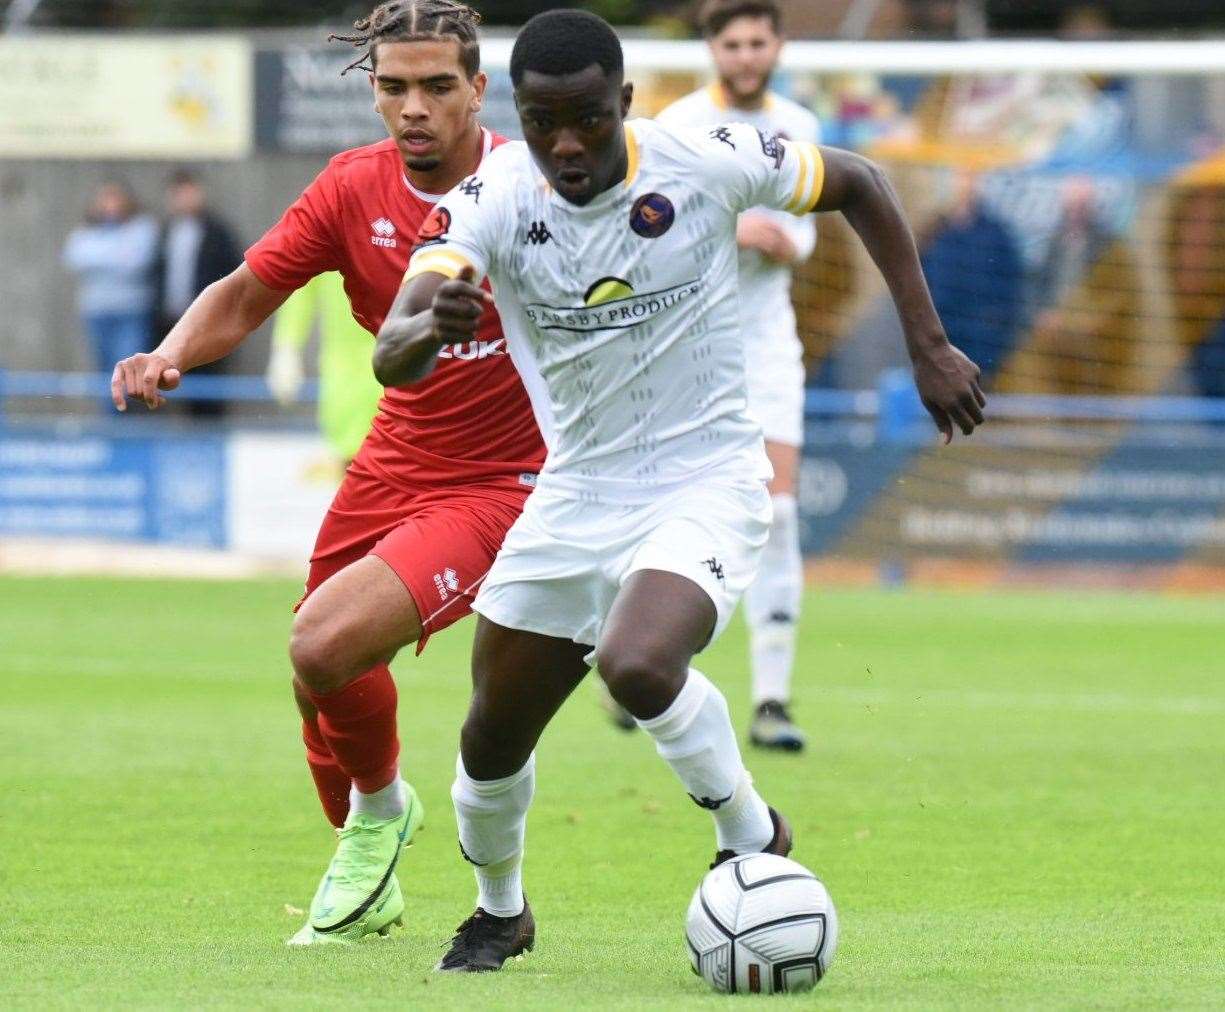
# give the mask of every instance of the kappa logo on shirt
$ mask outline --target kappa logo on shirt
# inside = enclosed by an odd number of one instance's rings
[[[371,241],[373,245],[385,248],[393,248],[397,247],[397,241],[394,237],[396,232],[396,226],[385,217],[381,217],[371,223],[372,234]]]

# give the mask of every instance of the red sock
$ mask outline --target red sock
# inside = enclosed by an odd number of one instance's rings
[[[339,828],[343,826],[349,810],[349,795],[351,780],[341,767],[325,741],[315,719],[303,720],[302,729],[303,741],[306,747],[306,757],[324,812],[333,826]]]
[[[323,738],[340,768],[362,793],[373,793],[388,785],[395,775],[399,751],[396,723],[397,695],[395,684],[387,664],[380,664],[335,693],[321,694],[308,691],[307,695],[318,712],[317,723]]]

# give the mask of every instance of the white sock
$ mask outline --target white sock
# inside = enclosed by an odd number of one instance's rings
[[[534,752],[519,771],[502,779],[476,782],[467,774],[461,757],[456,760],[456,778],[451,791],[458,823],[460,845],[465,856],[473,865],[478,889],[477,905],[490,914],[503,917],[516,916],[523,911],[522,864],[527,812],[534,793],[535,759]]]
[[[675,700],[663,713],[652,719],[638,721],[639,726],[655,740],[657,751],[670,765],[692,798],[702,807],[710,811],[715,821],[718,849],[746,853],[762,851],[773,837],[773,827],[767,807],[753,787],[751,778],[743,764],[725,699],[722,694],[701,672],[691,668],[685,683]]]
[[[388,785],[376,792],[368,794],[360,792],[355,786],[350,789],[350,812],[361,813],[382,821],[396,818],[403,814],[407,800],[403,782],[397,769],[394,778]]]
[[[789,702],[796,645],[796,628],[802,595],[803,567],[799,541],[798,509],[795,497],[789,494],[773,495],[774,519],[756,578],[745,593],[746,614],[749,628],[752,675],[752,698],[755,706],[769,700]]]

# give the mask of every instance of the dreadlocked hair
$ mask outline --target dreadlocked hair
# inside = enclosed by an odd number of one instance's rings
[[[481,21],[481,14],[457,0],[388,0],[374,9],[370,15],[354,22],[355,35],[331,34],[328,39],[366,48],[365,52],[342,72],[342,76],[351,70],[358,69],[374,72],[378,44],[384,42],[409,42],[453,38],[460,43],[461,62],[468,76],[473,77],[481,67],[477,27]]]

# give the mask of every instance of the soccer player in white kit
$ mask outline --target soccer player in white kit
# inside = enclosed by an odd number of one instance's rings
[[[743,597],[749,631],[754,715],[748,738],[759,747],[799,752],[806,743],[789,710],[797,628],[803,585],[796,484],[802,442],[805,374],[791,295],[792,267],[811,256],[817,239],[813,216],[798,217],[765,206],[744,211],[738,222],[740,304],[743,318],[749,411],[762,425],[774,476],[769,486],[774,518],[757,576]],[[699,20],[711,53],[717,80],[660,111],[656,121],[667,126],[716,128],[733,121],[746,123],[765,133],[796,142],[819,143],[819,125],[807,109],[769,89],[783,46],[781,12],[776,0],[707,0]]]
[[[983,418],[977,368],[948,342],[930,301],[908,225],[882,172],[857,155],[779,141],[742,124],[720,131],[672,131],[646,120],[625,121],[632,99],[617,36],[601,18],[577,10],[554,10],[531,19],[515,41],[510,70],[526,143],[505,144],[438,204],[375,347],[375,374],[386,385],[410,384],[430,372],[441,345],[470,339],[488,295],[476,283],[488,275],[504,324],[508,352],[519,367],[550,450],[535,491],[508,536],[474,603],[473,690],[452,791],[463,854],[475,867],[479,905],[458,929],[439,966],[446,971],[494,970],[535,943],[535,922],[524,898],[521,869],[527,812],[534,790],[534,747],[546,724],[594,663],[614,699],[635,717],[695,802],[714,816],[718,863],[740,853],[788,853],[792,834],[786,820],[760,798],[742,761],[724,697],[690,662],[722,630],[754,573],[770,527],[769,468],[759,424],[747,411],[734,238],[738,213],[762,204],[797,213],[841,209],[889,279],[904,325],[921,394],[948,439],[955,423],[968,435]]]

